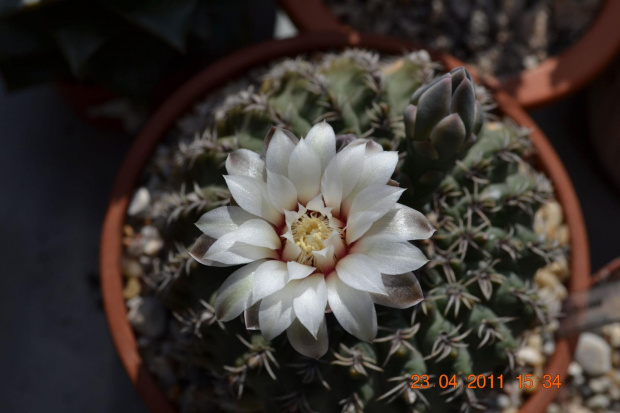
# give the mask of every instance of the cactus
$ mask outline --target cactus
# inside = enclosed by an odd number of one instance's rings
[[[515,368],[515,355],[524,332],[551,317],[539,298],[533,279],[537,270],[566,253],[558,244],[538,236],[534,230],[534,214],[542,203],[554,196],[550,182],[527,163],[533,153],[526,131],[507,121],[482,124],[483,112],[470,75],[460,68],[430,83],[435,68],[424,51],[386,60],[365,51],[354,50],[307,59],[287,60],[272,66],[258,86],[228,96],[207,119],[205,131],[190,143],[184,142],[174,150],[161,153],[151,165],[151,176],[165,176],[164,183],[152,177],[157,199],[139,216],[131,218],[137,227],[138,218],[149,220],[161,231],[166,245],[145,269],[143,295],[155,294],[174,316],[165,338],[151,339],[142,354],[182,411],[240,410],[245,411],[421,411],[471,411],[493,404],[484,392],[459,387],[411,389],[409,378],[414,374],[427,374],[435,381],[442,373],[464,384],[469,374],[503,374]],[[264,137],[273,125],[304,136],[313,124],[326,119],[339,135],[339,145],[345,145],[356,137],[372,138],[385,148],[403,153],[395,178],[407,178],[413,205],[421,192],[426,200],[421,207],[437,230],[431,239],[418,244],[431,261],[416,273],[427,297],[421,305],[405,310],[376,306],[380,334],[373,343],[362,342],[345,332],[329,313],[327,317],[330,351],[318,361],[302,356],[291,348],[285,334],[267,342],[256,329],[251,315],[225,323],[218,322],[214,311],[215,293],[231,270],[197,265],[185,252],[200,232],[192,225],[203,213],[225,203],[228,192],[222,178],[223,164],[230,152],[239,148],[261,152]],[[176,375],[183,378],[172,384],[153,360],[161,364],[162,357],[177,370]],[[441,95],[441,110],[435,111],[435,95]],[[170,174],[160,172],[171,164]],[[424,178],[432,170],[434,179]]]

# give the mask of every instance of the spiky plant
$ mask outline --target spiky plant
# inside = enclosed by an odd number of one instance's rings
[[[554,195],[550,183],[527,163],[533,152],[526,132],[508,121],[482,123],[482,110],[469,74],[461,68],[422,88],[431,81],[435,68],[424,51],[386,60],[367,52],[357,50],[281,62],[268,71],[259,85],[228,97],[206,121],[205,131],[194,140],[157,157],[150,169],[156,198],[143,217],[158,227],[167,245],[146,267],[143,295],[155,294],[175,316],[165,338],[150,342],[143,354],[148,361],[165,359],[177,369],[177,382],[170,386],[159,368],[154,370],[182,410],[329,411],[473,411],[493,403],[486,390],[476,391],[461,387],[470,374],[501,374],[511,372],[522,332],[549,318],[532,281],[536,270],[564,253],[557,245],[534,234],[532,217],[541,204]],[[225,203],[229,194],[222,178],[224,161],[238,147],[260,152],[266,134],[273,125],[303,136],[314,123],[327,120],[339,135],[339,145],[345,145],[357,137],[369,138],[402,155],[395,178],[402,179],[409,188],[407,202],[422,208],[437,230],[433,238],[420,244],[430,261],[417,275],[425,291],[426,300],[417,307],[401,310],[377,305],[379,335],[372,343],[362,342],[344,331],[331,314],[327,314],[330,350],[318,361],[296,353],[283,334],[268,343],[248,318],[221,324],[215,316],[215,293],[231,270],[197,265],[185,252],[200,233],[192,224],[205,212]],[[433,385],[441,374],[457,380],[457,387],[411,389],[410,376],[428,374]],[[167,161],[173,163],[172,173],[161,172]],[[165,185],[157,184],[164,175]]]

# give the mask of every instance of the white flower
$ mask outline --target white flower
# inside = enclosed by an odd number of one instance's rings
[[[331,126],[323,121],[311,128],[305,139],[299,140],[287,131],[276,129],[266,138],[263,156],[243,148],[231,153],[226,162],[228,174],[225,179],[237,206],[221,207],[204,214],[196,224],[204,233],[192,249],[192,256],[203,264],[215,266],[245,265],[229,276],[218,291],[215,306],[218,320],[229,321],[244,312],[248,329],[259,329],[268,341],[285,331],[292,346],[306,356],[319,358],[328,350],[325,312],[331,310],[344,329],[361,340],[371,341],[376,337],[377,325],[374,303],[397,308],[407,308],[421,301],[422,295],[418,281],[412,272],[428,261],[422,252],[407,241],[430,238],[434,230],[422,213],[396,202],[404,190],[388,184],[398,161],[398,153],[385,151],[372,140],[356,139],[336,154],[336,138]]]

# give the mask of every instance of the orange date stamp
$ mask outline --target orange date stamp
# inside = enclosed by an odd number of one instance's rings
[[[462,387],[470,389],[502,389],[504,385],[504,375],[469,375],[466,380],[459,380],[456,375],[440,375],[435,382],[428,374],[413,374],[411,377],[411,389],[425,389],[437,387],[443,389]],[[540,376],[535,376],[532,374],[521,374],[513,378],[517,381],[519,389],[529,389],[541,387],[547,389],[555,387],[558,388],[562,385],[559,374],[554,376],[547,374]]]

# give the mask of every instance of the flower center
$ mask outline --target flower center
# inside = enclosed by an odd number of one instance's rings
[[[296,222],[292,224],[291,229],[294,241],[302,250],[302,256],[312,255],[312,252],[321,250],[325,248],[324,241],[330,237],[334,229],[330,227],[328,219],[322,214],[316,211],[310,211],[300,217]]]

